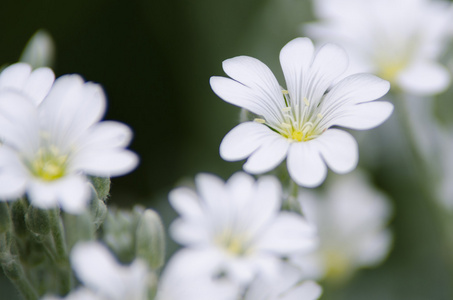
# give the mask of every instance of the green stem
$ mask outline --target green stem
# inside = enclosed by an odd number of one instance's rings
[[[300,205],[298,197],[299,197],[299,187],[289,176],[288,191],[288,196],[284,201],[282,207],[283,210],[286,210],[295,212],[299,214],[303,215],[302,209]]]
[[[50,226],[51,233],[54,243],[55,249],[58,269],[60,274],[59,278],[60,284],[60,289],[59,291],[61,295],[66,295],[71,289],[71,283],[72,275],[68,255],[62,223],[60,217],[59,210],[58,208],[49,210],[49,214]]]
[[[11,257],[8,261],[2,263],[2,267],[6,276],[7,276],[16,287],[22,295],[26,300],[36,300],[40,297],[37,292],[27,279],[24,271],[21,264],[17,262],[17,260]]]

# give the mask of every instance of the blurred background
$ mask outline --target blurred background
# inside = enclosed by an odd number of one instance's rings
[[[137,0],[127,1],[81,0],[76,1],[3,1],[0,6],[2,12],[0,38],[0,65],[16,62],[28,40],[38,29],[44,29],[55,39],[56,55],[53,68],[57,76],[70,73],[80,73],[86,80],[99,83],[104,87],[109,103],[106,119],[118,120],[131,126],[135,134],[131,147],[141,158],[140,166],[132,174],[112,180],[110,204],[128,208],[137,203],[156,209],[168,225],[174,216],[166,198],[170,189],[200,172],[212,172],[226,179],[241,168],[242,162],[233,163],[222,161],[217,150],[224,135],[239,122],[239,109],[224,102],[210,90],[209,76],[223,75],[222,60],[239,55],[253,56],[266,63],[283,83],[278,57],[280,49],[290,40],[301,35],[301,24],[314,21],[309,0],[229,0],[168,1]],[[395,213],[390,225],[395,235],[394,246],[387,260],[377,268],[359,271],[346,285],[325,285],[323,299],[389,299],[453,299],[453,276],[446,259],[445,249],[435,213],[414,184],[414,171],[409,160],[400,146],[372,150],[373,154],[361,152],[361,165],[370,171],[374,184],[393,199]],[[436,98],[437,115],[445,122],[450,122],[453,111],[453,92],[451,89]],[[0,299],[18,299],[15,291],[1,273],[0,280]],[[379,128],[365,133],[353,133],[359,138],[363,134],[383,140],[393,124],[391,120]],[[169,254],[175,246],[170,245]]]

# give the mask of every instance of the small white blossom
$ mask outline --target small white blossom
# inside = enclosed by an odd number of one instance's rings
[[[70,257],[72,266],[78,278],[84,286],[78,289],[62,299],[69,300],[147,300],[148,286],[148,271],[145,263],[139,260],[135,260],[132,264],[128,266],[120,265],[115,258],[107,248],[98,242],[86,242],[76,244],[71,253]],[[59,298],[48,297],[44,300],[58,299]]]
[[[196,177],[196,184],[199,195],[187,188],[179,188],[172,191],[169,196],[171,204],[181,216],[171,226],[171,234],[176,241],[195,251],[197,259],[194,258],[194,264],[210,266],[212,274],[224,274],[233,281],[242,284],[247,284],[258,274],[272,274],[281,262],[281,257],[297,253],[304,253],[313,249],[316,245],[317,241],[314,228],[308,225],[301,216],[290,212],[280,212],[281,200],[281,187],[277,179],[273,177],[262,177],[257,182],[250,176],[244,173],[236,173],[225,183],[220,179],[212,175],[203,174]]]
[[[86,175],[101,176],[106,177],[122,175],[134,169],[138,162],[137,155],[123,148],[129,144],[132,134],[130,128],[121,123],[112,121],[99,122],[105,112],[106,100],[103,92],[99,85],[92,83],[85,83],[79,75],[67,75],[56,80],[50,92],[38,107],[29,100],[26,94],[13,90],[0,93],[0,135],[3,145],[0,149],[0,200],[14,200],[26,193],[32,204],[42,208],[49,208],[59,205],[68,212],[77,213],[84,209],[90,198],[90,189],[87,183]]]
[[[383,194],[372,188],[364,178],[364,174],[357,171],[349,175],[339,178],[329,185],[326,194],[322,195],[311,193],[302,193],[300,200],[304,213],[309,221],[317,226],[320,240],[319,249],[307,255],[293,257],[296,264],[300,265],[307,278],[316,279],[327,278],[344,280],[358,268],[368,266],[373,266],[381,262],[387,255],[391,246],[392,234],[386,227],[391,213],[391,208],[388,200]]]
[[[352,57],[352,71],[372,72],[389,81],[408,93],[423,95],[428,95],[441,92],[446,89],[450,81],[450,75],[446,68],[438,63],[439,56],[444,52],[453,27],[453,14],[452,5],[446,1],[418,0],[347,0],[343,1],[331,0],[314,0],[315,13],[320,19],[320,23],[305,25],[305,32],[313,38],[324,41],[334,41],[345,47]]]
[[[287,168],[293,180],[300,185],[308,187],[316,187],[324,181],[327,173],[326,163],[336,173],[347,173],[356,167],[358,159],[358,148],[355,139],[347,132],[331,127],[339,126],[362,130],[368,129],[378,126],[388,118],[394,108],[391,103],[380,101],[372,101],[383,96],[389,89],[389,82],[369,74],[355,74],[343,79],[332,87],[332,85],[345,71],[348,65],[346,53],[339,47],[333,44],[326,44],[316,52],[310,38],[297,38],[285,45],[280,53],[280,59],[288,90],[283,90],[268,67],[258,60],[247,56],[234,57],[223,62],[223,69],[232,78],[212,77],[210,83],[215,93],[225,101],[243,108],[257,115],[256,121],[241,123],[227,134],[220,145],[220,154],[224,160],[233,161],[249,158],[244,165],[244,171],[255,174],[267,172],[279,165],[287,157]]]

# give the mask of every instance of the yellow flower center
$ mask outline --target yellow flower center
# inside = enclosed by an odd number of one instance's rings
[[[402,61],[396,61],[392,62],[390,61],[380,63],[378,73],[379,77],[381,77],[391,82],[394,82],[397,78],[400,72],[406,68],[406,62]]]
[[[64,154],[61,154],[59,150],[54,146],[50,146],[50,147],[46,149],[44,148],[40,149],[34,160],[31,163],[30,167],[31,171],[35,176],[40,178],[46,181],[52,181],[62,177],[65,175],[67,165],[68,155]]]
[[[341,278],[347,274],[349,270],[349,262],[347,258],[343,255],[335,250],[333,250],[325,252],[324,254],[326,262],[326,277],[336,280]]]
[[[223,231],[215,240],[216,244],[225,250],[230,254],[234,256],[241,256],[246,255],[251,252],[251,250],[248,244],[248,238],[244,235],[238,235],[234,233],[229,229]]]

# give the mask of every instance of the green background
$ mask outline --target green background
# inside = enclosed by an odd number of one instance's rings
[[[221,64],[224,59],[240,55],[254,56],[266,63],[283,83],[278,58],[279,50],[290,40],[301,35],[301,23],[314,21],[309,1],[281,0],[260,1],[256,0],[141,1],[137,0],[127,1],[80,0],[76,1],[3,1],[0,5],[0,64],[16,62],[29,38],[39,29],[46,29],[54,38],[56,46],[56,59],[54,69],[57,76],[70,73],[79,73],[87,80],[103,84],[109,103],[106,119],[118,120],[131,126],[135,134],[131,147],[141,158],[140,166],[132,174],[113,179],[110,203],[128,208],[139,202],[160,212],[168,225],[174,214],[167,204],[166,195],[171,188],[201,172],[211,172],[226,178],[241,168],[242,162],[235,163],[225,162],[219,157],[218,148],[222,138],[238,121],[239,109],[224,102],[211,91],[209,84],[210,75],[223,75]],[[387,261],[377,268],[359,271],[346,286],[326,286],[322,299],[355,300],[372,299],[453,300],[452,272],[448,268],[446,251],[437,222],[437,217],[414,184],[414,170],[403,148],[378,149],[379,164],[361,164],[371,170],[375,184],[385,191],[394,200],[395,214],[390,224],[395,236],[394,247]],[[450,90],[436,101],[443,121],[451,117],[453,94]],[[17,294],[0,272],[0,299],[17,299]],[[385,125],[368,133],[372,136],[384,136],[391,126]]]

